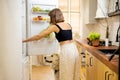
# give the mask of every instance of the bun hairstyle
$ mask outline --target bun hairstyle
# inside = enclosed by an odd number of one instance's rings
[[[64,19],[62,11],[58,8],[54,8],[56,9],[51,10],[48,15],[50,16],[50,22],[51,24],[55,24],[60,22],[64,22]]]

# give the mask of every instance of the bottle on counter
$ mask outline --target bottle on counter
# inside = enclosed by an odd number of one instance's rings
[[[107,37],[105,40],[105,46],[108,46],[109,44],[109,39]]]
[[[109,27],[107,25],[106,34],[105,45],[105,46],[109,46]]]

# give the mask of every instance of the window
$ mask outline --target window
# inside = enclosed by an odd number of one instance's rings
[[[80,30],[80,0],[59,0],[58,5],[58,6],[62,11],[65,18],[65,21],[71,24],[71,25],[73,29],[73,33],[79,32]]]

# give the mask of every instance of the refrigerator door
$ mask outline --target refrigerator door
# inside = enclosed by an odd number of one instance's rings
[[[26,14],[27,8],[26,7],[27,3],[26,0],[22,0],[22,38],[23,40],[26,39],[26,35],[27,37],[26,32],[26,27],[27,25],[26,21],[27,17],[26,19]],[[22,44],[22,56],[25,57],[26,57],[27,53],[26,46],[26,44]]]
[[[29,45],[29,52],[28,50],[29,55],[35,55],[48,54],[53,54],[57,53],[58,55],[59,51],[59,45],[56,39],[52,40],[52,41],[46,38],[44,38],[40,40],[35,42],[30,42]]]

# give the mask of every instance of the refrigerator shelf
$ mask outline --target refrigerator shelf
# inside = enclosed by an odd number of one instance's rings
[[[50,12],[46,12],[38,11],[32,11],[32,14],[48,14]]]
[[[31,22],[36,23],[47,23],[45,22],[49,23],[49,21],[41,20],[34,20]]]

